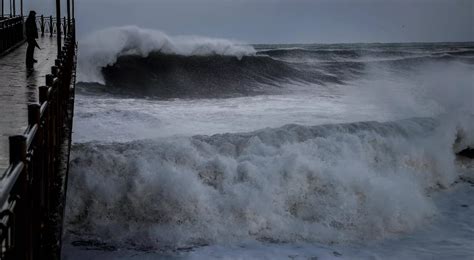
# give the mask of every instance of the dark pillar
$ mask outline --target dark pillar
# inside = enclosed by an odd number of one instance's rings
[[[49,18],[50,21],[49,26],[50,24],[49,28],[50,32],[50,37],[53,37],[53,30],[54,32],[53,23],[53,19],[52,14]]]
[[[1,10],[2,8],[1,14],[2,19],[4,16],[4,0],[1,0]]]
[[[41,105],[48,100],[48,87],[46,86],[40,86],[39,89],[39,102]]]
[[[72,0],[72,19],[75,19],[75,0]]]
[[[16,0],[13,0],[13,16],[16,16]]]
[[[23,9],[23,0],[20,0],[20,12],[22,18],[24,16]]]
[[[14,165],[20,162],[24,162],[26,161],[27,151],[27,140],[25,136],[21,135],[18,135],[14,136],[10,136],[9,139],[9,148],[10,164],[14,164]]]
[[[29,211],[28,204],[28,195],[27,162],[27,136],[19,135],[9,137],[9,146],[10,164],[16,165],[23,162],[23,169],[16,182],[16,186],[18,187],[19,198],[15,207],[14,232],[13,241],[14,245],[13,250],[14,250],[12,259],[32,259],[30,253],[30,238],[31,238],[28,227],[29,223],[28,218]]]
[[[28,124],[32,127],[36,124],[38,124],[38,128],[39,127],[41,115],[40,108],[41,110],[41,106],[39,104],[33,103],[35,104],[29,104],[28,107]]]
[[[61,8],[60,4],[60,0],[56,0],[56,20],[57,38],[57,50],[58,59],[61,52],[61,12],[60,8]]]
[[[71,22],[71,11],[70,13],[71,8],[71,4],[70,1],[72,0],[67,0],[67,30],[69,33],[70,27],[69,29]]]

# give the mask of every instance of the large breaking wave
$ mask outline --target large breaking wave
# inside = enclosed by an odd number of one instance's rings
[[[368,122],[315,126],[288,125],[278,128],[239,134],[225,134],[136,141],[124,143],[90,143],[76,144],[73,148],[67,210],[67,229],[78,239],[93,239],[128,247],[157,248],[203,245],[217,242],[222,243],[252,239],[277,242],[318,241],[326,243],[352,241],[369,241],[407,232],[427,222],[436,212],[429,194],[431,190],[449,186],[458,176],[454,163],[453,147],[460,138],[473,141],[472,137],[462,136],[474,129],[469,120],[447,126],[433,119],[420,118],[386,123]]]
[[[397,46],[371,44],[365,45],[298,45],[290,47],[285,45],[269,48],[265,45],[257,45],[253,46],[233,41],[192,36],[171,37],[161,32],[133,27],[119,27],[98,32],[83,41],[79,61],[79,81],[96,83],[86,85],[90,88],[94,87],[111,92],[165,98],[201,98],[251,95],[284,91],[286,86],[300,85],[323,86],[329,84],[344,84],[365,75],[373,68],[385,67],[400,73],[409,72],[426,63],[437,63],[451,61],[457,61],[474,64],[474,50],[471,44],[417,45],[406,44]]]
[[[197,36],[179,36],[171,37],[160,31],[144,29],[132,26],[110,28],[95,32],[81,41],[81,50],[78,61],[79,71],[79,81],[104,83],[104,79],[101,73],[101,69],[107,66],[114,65],[119,57],[129,55],[137,55],[142,57],[146,57],[152,52],[158,52],[171,55],[196,56],[219,55],[239,57],[247,55],[251,55],[255,53],[254,47],[233,41],[222,39],[216,39]]]

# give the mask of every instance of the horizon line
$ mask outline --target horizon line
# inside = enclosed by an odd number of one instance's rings
[[[471,41],[418,41],[396,42],[319,42],[293,43],[247,43],[245,44],[256,45],[304,45],[319,44],[323,45],[338,44],[447,44],[457,43],[470,44],[474,44],[474,40],[469,40]]]

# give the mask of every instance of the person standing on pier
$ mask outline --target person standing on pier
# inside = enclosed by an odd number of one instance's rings
[[[34,58],[34,53],[35,47],[39,46],[38,45],[36,41],[38,37],[38,33],[36,23],[36,12],[34,11],[30,11],[29,15],[25,23],[26,35],[27,40],[28,44],[26,55],[26,65],[28,69],[32,69],[35,62],[37,62]]]

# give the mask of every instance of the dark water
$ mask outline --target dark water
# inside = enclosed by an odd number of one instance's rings
[[[173,55],[154,52],[145,57],[134,55],[120,56],[115,64],[101,68],[107,87],[105,91],[109,92],[160,98],[204,98],[231,97],[274,93],[282,90],[285,85],[294,84],[324,86],[335,84],[347,84],[354,80],[366,76],[372,69],[382,67],[395,73],[409,73],[426,64],[456,62],[474,64],[474,43],[416,43],[412,44],[337,44],[323,45],[319,44],[309,45],[255,45],[256,54],[241,57],[217,55],[201,56],[193,56]],[[104,90],[100,86],[88,84],[87,89]]]

